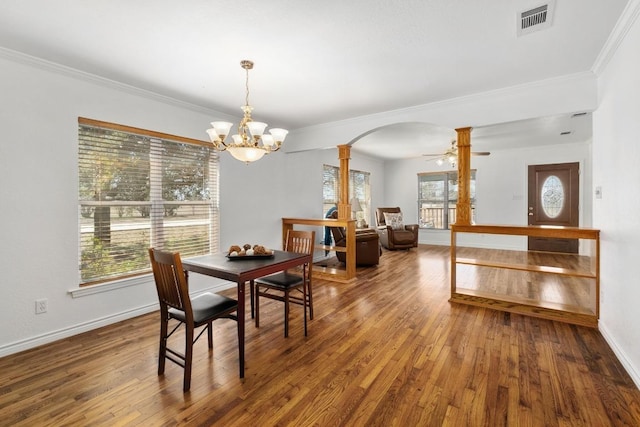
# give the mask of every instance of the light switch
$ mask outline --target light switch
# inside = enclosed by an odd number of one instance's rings
[[[598,199],[602,199],[602,190],[601,186],[597,186],[596,188],[595,186],[595,198]]]

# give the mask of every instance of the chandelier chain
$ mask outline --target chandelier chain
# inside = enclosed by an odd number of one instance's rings
[[[248,106],[249,104],[249,68],[245,68],[246,73],[246,77],[245,86],[246,90],[245,105]]]

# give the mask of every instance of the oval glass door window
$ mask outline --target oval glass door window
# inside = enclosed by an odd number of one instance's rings
[[[541,202],[544,213],[551,218],[555,218],[559,215],[563,208],[565,195],[564,189],[561,181],[556,175],[551,175],[545,179],[542,187],[541,196]]]

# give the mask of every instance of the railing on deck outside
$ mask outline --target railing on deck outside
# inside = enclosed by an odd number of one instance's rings
[[[446,209],[448,220],[445,222],[445,207],[423,207],[419,209],[419,224],[420,228],[435,229],[448,229],[456,220],[456,207],[454,206]],[[475,209],[472,207],[472,223],[475,223]],[[449,227],[445,227],[445,223],[446,223]]]

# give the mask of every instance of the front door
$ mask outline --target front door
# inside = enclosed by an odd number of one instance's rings
[[[528,225],[549,225],[579,227],[579,163],[564,163],[562,164],[530,165],[528,172]],[[556,239],[540,237],[528,237],[528,249],[534,251],[544,251],[570,253],[578,253],[578,239]]]

